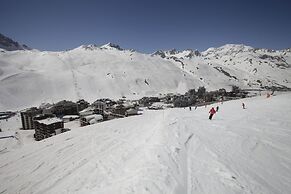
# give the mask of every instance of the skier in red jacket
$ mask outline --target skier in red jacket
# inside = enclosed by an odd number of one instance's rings
[[[213,116],[216,112],[214,108],[215,107],[212,107],[209,112],[210,113],[209,118],[211,120]]]

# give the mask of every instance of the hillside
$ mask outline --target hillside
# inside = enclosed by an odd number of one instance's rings
[[[205,86],[207,90],[215,90],[221,88],[230,89],[233,84],[243,88],[268,88],[272,86],[283,89],[291,88],[291,54],[290,50],[275,51],[263,49],[256,49],[242,45],[227,45],[217,48],[211,48],[203,52],[189,49],[182,51],[159,51],[150,55],[124,49],[117,45],[110,43],[99,47],[95,45],[84,45],[68,51],[54,52],[31,50],[21,50],[9,51],[2,49],[0,53],[0,109],[20,109],[32,106],[38,106],[42,103],[53,103],[64,99],[76,101],[83,98],[91,103],[99,98],[109,98],[118,99],[124,96],[130,99],[136,99],[145,96],[155,96],[168,93],[183,93],[190,89],[196,89],[200,86]]]
[[[27,46],[23,44],[21,44],[7,37],[0,33],[0,49],[3,49],[8,51],[21,50],[30,50],[32,49]]]
[[[242,100],[231,101],[220,104],[219,112],[215,115],[212,121],[208,120],[208,108],[200,107],[196,110],[180,109],[171,109],[159,111],[146,111],[140,116],[114,120],[76,129],[39,142],[35,142],[17,149],[0,154],[0,193],[89,193],[110,194],[150,193],[154,194],[163,193],[191,193],[210,194],[222,193],[226,194],[239,193],[262,193],[267,194],[291,192],[291,144],[290,140],[291,136],[291,106],[285,106],[290,103],[291,94],[282,94],[270,98],[260,97],[244,99],[247,109],[241,109]]]

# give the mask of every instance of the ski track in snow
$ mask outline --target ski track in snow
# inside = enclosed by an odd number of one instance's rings
[[[178,193],[216,193],[245,193],[252,194],[291,193],[291,123],[290,119],[291,107],[285,105],[290,103],[291,94],[283,94],[268,99],[260,97],[243,100],[248,109],[242,110],[241,105],[242,100],[232,101],[219,104],[220,108],[218,113],[214,115],[213,121],[208,120],[208,113],[210,106],[206,108],[200,107],[196,110],[182,109],[172,109],[157,111],[145,111],[144,115],[114,120],[76,129],[66,133],[39,142],[33,143],[0,155],[0,193],[99,193],[103,194],[112,193]]]

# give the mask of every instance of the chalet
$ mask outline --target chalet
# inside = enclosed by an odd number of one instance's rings
[[[31,129],[35,129],[34,122],[33,123],[33,118],[37,115],[41,114],[42,112],[43,111],[35,107],[34,107],[32,108],[31,108],[21,112],[22,129],[26,130]]]

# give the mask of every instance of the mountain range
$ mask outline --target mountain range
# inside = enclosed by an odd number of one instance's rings
[[[183,93],[190,89],[196,89],[203,85],[208,91],[223,88],[230,90],[233,85],[246,89],[266,89],[274,87],[289,91],[291,87],[291,49],[275,50],[256,48],[244,45],[229,44],[216,48],[210,48],[202,52],[191,49],[179,51],[175,49],[164,51],[160,50],[150,54],[141,53],[134,50],[124,49],[120,46],[112,43],[100,46],[94,45],[83,45],[71,50],[55,52],[32,49],[0,34],[0,109],[20,109],[32,106],[38,106],[42,103],[53,103],[63,99],[72,100],[84,99],[91,102],[99,98],[110,98],[117,99],[124,96],[128,99],[136,99],[146,96],[156,96],[171,93]]]

